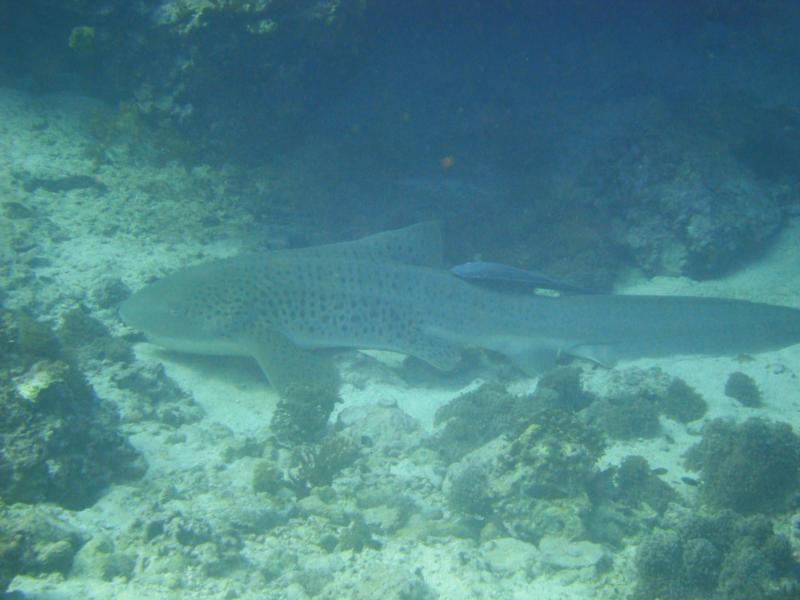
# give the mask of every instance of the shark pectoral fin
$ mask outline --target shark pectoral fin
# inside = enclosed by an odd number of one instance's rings
[[[587,343],[573,346],[567,349],[564,349],[564,353],[574,357],[584,359],[590,361],[607,368],[613,368],[618,360],[618,356],[611,345],[605,344],[595,344]]]
[[[278,331],[270,331],[258,337],[247,341],[246,346],[261,368],[273,387],[283,396],[300,386],[311,386],[335,393],[338,391],[340,381],[338,372],[327,356],[322,353],[300,348]]]

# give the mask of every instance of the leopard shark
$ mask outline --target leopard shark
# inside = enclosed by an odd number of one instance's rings
[[[772,350],[800,343],[800,309],[724,298],[598,294],[544,295],[486,288],[445,268],[439,226],[430,221],[356,240],[319,246],[242,255],[184,268],[134,293],[119,307],[122,320],[158,346],[182,352],[253,357],[279,393],[293,384],[336,377],[326,349],[368,349],[393,351],[416,357],[441,370],[453,370],[466,348],[477,348],[501,354],[533,376],[554,364],[559,356],[577,357],[610,367],[620,360],[677,355],[731,355]]]

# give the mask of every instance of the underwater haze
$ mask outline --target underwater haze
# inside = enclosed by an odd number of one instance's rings
[[[140,0],[0,2],[0,599],[271,599],[795,600],[800,596],[800,8],[793,0],[604,1]]]

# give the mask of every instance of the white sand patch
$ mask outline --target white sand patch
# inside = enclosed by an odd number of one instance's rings
[[[457,396],[474,389],[480,384],[474,383],[462,388],[410,387],[406,385],[389,384],[381,382],[369,382],[364,388],[356,388],[352,386],[345,386],[342,391],[343,404],[338,405],[333,417],[343,410],[352,406],[385,404],[395,404],[402,410],[417,420],[424,429],[429,432],[433,429],[434,418],[437,410]]]
[[[264,428],[269,425],[278,397],[265,378],[254,361],[244,358],[195,356],[164,351],[150,344],[140,344],[135,347],[139,359],[157,361],[164,365],[167,375],[186,391],[192,394],[194,399],[206,412],[206,420],[224,425],[237,435],[251,436],[262,433]]]

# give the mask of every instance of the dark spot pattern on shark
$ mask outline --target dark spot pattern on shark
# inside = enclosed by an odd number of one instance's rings
[[[253,356],[279,391],[294,384],[335,377],[322,349],[349,348],[389,350],[415,356],[442,370],[454,368],[465,348],[478,347],[503,354],[531,375],[553,364],[564,353],[611,367],[617,360],[683,354],[733,355],[776,349],[800,342],[800,309],[736,300],[671,296],[575,295],[552,297],[487,289],[463,280],[443,267],[441,236],[437,224],[429,222],[348,242],[225,259],[183,269],[137,292],[121,306],[120,315],[127,324],[142,331],[152,342],[169,349],[205,354]]]

